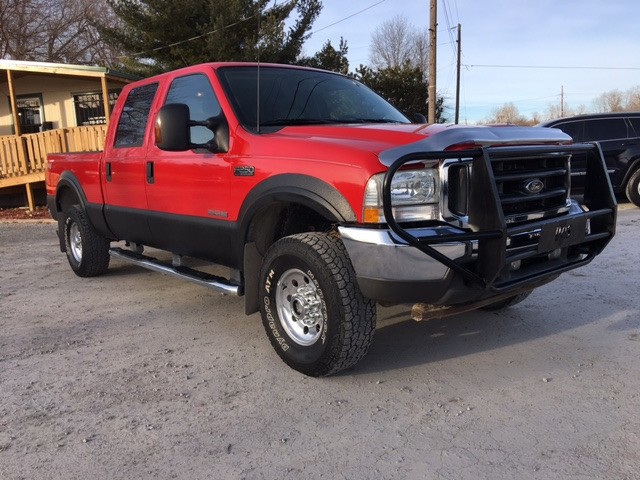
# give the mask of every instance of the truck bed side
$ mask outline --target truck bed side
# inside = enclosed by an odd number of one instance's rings
[[[82,152],[80,153],[62,153],[49,155],[45,178],[47,193],[50,198],[56,196],[56,189],[58,189],[58,199],[64,198],[64,194],[59,190],[67,188],[76,190],[75,193],[80,195],[82,203],[102,205],[103,201],[102,188],[100,182],[102,152]],[[53,212],[61,210],[58,208],[50,210]]]

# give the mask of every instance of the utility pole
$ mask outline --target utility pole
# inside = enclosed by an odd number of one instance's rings
[[[459,124],[460,88],[461,66],[461,24],[458,24],[457,27],[457,67],[456,90],[455,118],[455,124]]]
[[[429,40],[429,70],[428,83],[428,123],[432,124],[436,122],[436,61],[437,39],[437,0],[430,0],[430,17]]]
[[[561,89],[561,117],[564,117],[564,88],[562,84]]]

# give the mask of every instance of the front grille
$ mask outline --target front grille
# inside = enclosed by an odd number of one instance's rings
[[[488,154],[489,161],[503,214],[507,223],[512,224],[555,215],[566,210],[570,187],[570,153],[522,151],[517,153],[511,152],[501,152],[496,149]],[[445,218],[449,220],[459,219],[464,223],[470,209],[468,194],[470,183],[478,180],[474,178],[472,161],[462,161],[448,164],[445,197]]]
[[[538,216],[547,212],[555,212],[566,206],[570,188],[570,154],[553,154],[502,157],[494,153],[489,157],[497,189],[505,218],[511,223],[526,219],[531,215]]]
[[[468,163],[463,163],[450,166],[448,170],[447,189],[446,195],[447,199],[447,204],[449,212],[459,217],[465,217],[468,211],[469,167]]]

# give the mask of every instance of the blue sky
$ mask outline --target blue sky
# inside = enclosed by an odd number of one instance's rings
[[[462,24],[462,68],[460,121],[472,123],[488,118],[493,110],[512,101],[523,115],[531,116],[536,112],[544,116],[550,104],[560,104],[560,92],[564,89],[565,101],[572,109],[583,105],[591,111],[593,99],[603,93],[616,89],[624,91],[640,84],[640,0],[438,0],[438,62],[437,89],[451,108],[449,116],[452,120],[455,101],[455,46],[451,40],[457,38],[455,30],[449,34],[449,28]],[[341,36],[347,39],[351,71],[361,63],[368,64],[371,34],[386,20],[400,14],[417,28],[427,28],[429,20],[429,0],[323,0],[323,12],[313,26],[315,32],[305,46],[305,54],[314,54],[328,39],[337,47]],[[331,24],[369,7],[366,11],[327,28]],[[564,67],[560,68],[521,68],[524,66]],[[491,67],[487,65],[499,65],[508,67]],[[574,67],[600,67],[595,69]]]

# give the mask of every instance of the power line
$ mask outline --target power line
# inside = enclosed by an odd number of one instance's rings
[[[465,64],[465,68],[511,68],[534,69],[575,69],[598,70],[640,70],[640,67],[618,67],[596,66],[557,66],[535,65],[510,65],[488,64]]]
[[[193,37],[183,40],[166,45],[147,50],[140,52],[130,54],[117,57],[118,58],[125,58],[133,56],[135,57],[147,54],[176,46],[196,40],[212,34],[222,30],[225,30],[245,22],[254,18],[258,16],[258,13],[233,23]]]
[[[451,20],[451,15],[449,11],[448,5],[446,1],[443,1],[444,12],[445,16],[445,20],[447,25],[447,29],[450,40],[450,44],[451,44],[454,57],[457,55],[457,51],[456,42],[453,36],[453,30],[457,27],[452,27]]]
[[[140,52],[133,53],[128,55],[124,55],[117,58],[136,57],[187,43],[213,34],[219,31],[225,30],[233,27],[250,20],[258,16],[260,12],[243,19],[208,32],[203,33],[203,34],[169,44]],[[379,0],[378,2],[367,7],[359,11],[345,17],[337,21],[309,33],[309,36],[329,28],[335,25],[345,21],[377,6],[385,2],[387,0]]]
[[[385,2],[387,0],[381,0],[376,3],[369,6],[359,11],[345,17],[337,21],[316,30],[312,31],[309,35],[310,36],[336,25],[349,19],[360,14],[377,6]]]

